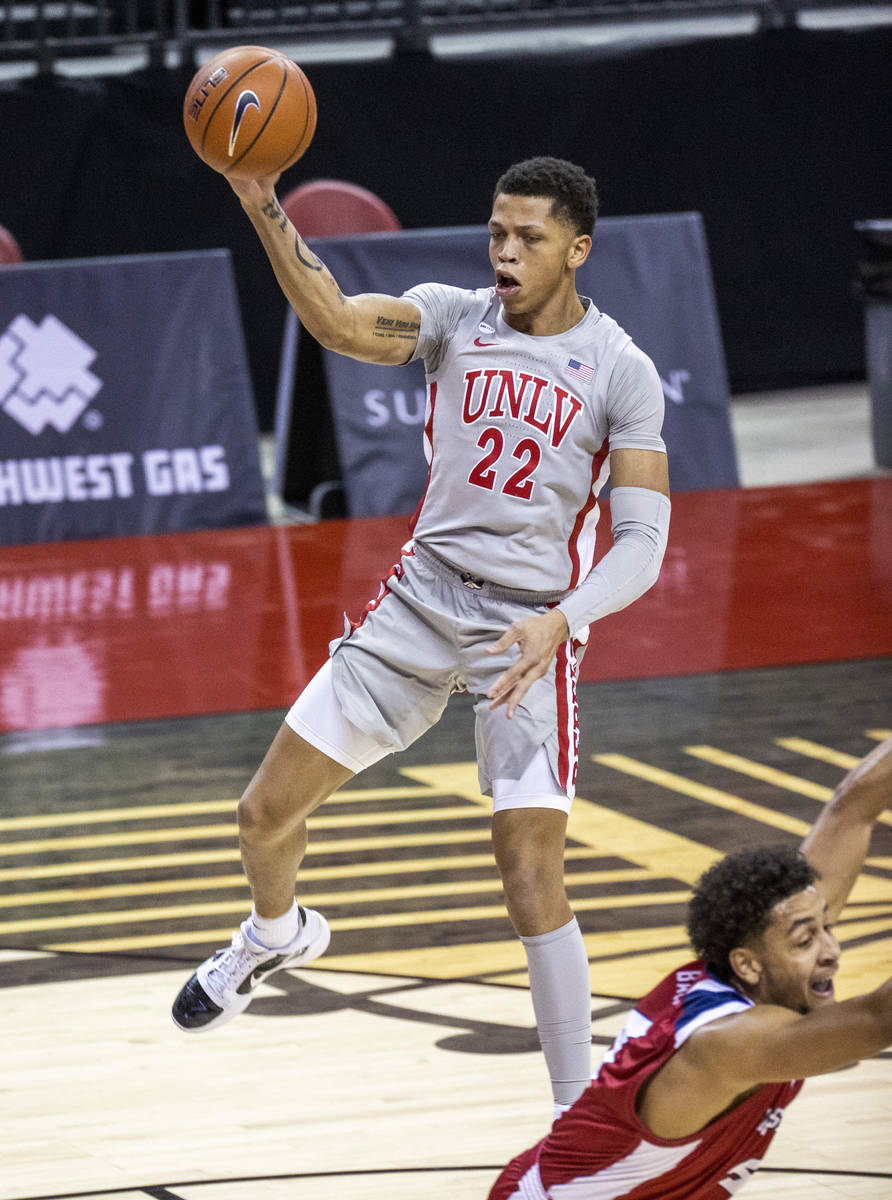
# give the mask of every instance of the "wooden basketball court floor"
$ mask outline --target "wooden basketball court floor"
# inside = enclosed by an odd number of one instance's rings
[[[107,1196],[122,1200],[482,1199],[501,1164],[545,1132],[551,1103],[531,1014],[523,956],[504,914],[488,841],[488,803],[477,791],[470,705],[456,696],[437,730],[353,781],[314,817],[301,898],[324,909],[334,930],[330,952],[311,968],[274,977],[240,1019],[212,1035],[184,1036],[169,1021],[169,1003],[197,961],[227,940],[250,904],[238,864],[234,803],[293,697],[323,658],[327,642],[371,595],[406,534],[399,518],[6,548],[0,555],[0,996],[4,1037],[0,1107],[0,1200]],[[801,838],[842,776],[892,725],[892,478],[676,495],[671,542],[660,584],[632,608],[598,624],[582,670],[580,778],[566,853],[569,887],[591,958],[595,1056],[620,1026],[631,1001],[686,954],[682,915],[690,884],[715,857],[740,845]],[[892,1053],[807,1084],[746,1195],[756,1200],[892,1197]],[[840,995],[867,990],[892,974],[892,813],[877,829],[868,866],[838,929],[844,948]]]

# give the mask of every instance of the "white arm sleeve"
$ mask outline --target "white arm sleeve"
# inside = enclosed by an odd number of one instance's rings
[[[576,637],[590,623],[604,616],[622,609],[638,598],[657,581],[667,542],[671,507],[668,497],[652,489],[627,486],[612,488],[610,499],[614,544],[575,589],[556,606],[566,618],[571,636]]]

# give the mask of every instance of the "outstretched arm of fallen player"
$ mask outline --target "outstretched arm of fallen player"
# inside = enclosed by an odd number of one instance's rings
[[[810,1077],[836,1070],[881,1052],[892,1044],[892,980],[888,980],[874,991],[803,1014],[785,1007],[758,1004],[751,1010],[717,1021],[691,1037],[692,1050],[696,1045],[703,1066],[741,1091],[758,1084]]]
[[[892,1044],[892,979],[870,993],[803,1014],[774,1004],[759,1004],[742,1012],[715,1021],[698,1030],[652,1079],[639,1099],[639,1114],[646,1125],[661,1138],[689,1137],[761,1084],[806,1078],[833,1071],[879,1053]]]
[[[420,312],[414,304],[396,297],[371,293],[348,297],[343,294],[329,269],[308,247],[281,207],[275,191],[278,174],[257,180],[229,180],[259,236],[283,292],[307,331],[325,348],[364,361],[395,365],[406,363],[414,352],[420,328]]]
[[[830,919],[835,921],[859,875],[867,854],[873,828],[880,816],[892,806],[892,737],[891,735],[856,765],[843,779],[802,844],[802,850],[821,876],[822,890],[827,900]]]

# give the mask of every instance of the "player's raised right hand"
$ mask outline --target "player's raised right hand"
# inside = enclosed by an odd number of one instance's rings
[[[275,189],[282,172],[278,172],[267,176],[255,179],[239,179],[226,177],[232,189],[245,206],[261,207],[275,199]]]

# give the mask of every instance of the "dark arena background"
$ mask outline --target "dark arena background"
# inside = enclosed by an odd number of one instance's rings
[[[305,157],[282,178],[281,191],[314,176],[353,180],[384,198],[407,229],[485,223],[494,180],[511,162],[543,151],[579,162],[597,178],[604,217],[695,210],[703,213],[732,388],[735,392],[864,377],[862,311],[853,287],[860,250],[854,222],[888,215],[892,187],[887,116],[892,106],[892,29],[814,31],[786,28],[737,37],[683,39],[667,45],[615,44],[599,49],[447,59],[416,51],[369,63],[320,62],[307,67],[320,109],[317,135]],[[180,110],[192,67],[97,78],[38,77],[1,85],[0,153],[5,166],[0,221],[15,234],[28,260],[228,247],[233,254],[260,420],[270,429],[283,313],[268,267],[226,185],[196,159],[182,131]]]
[[[323,909],[334,932],[329,952],[305,971],[282,972],[262,987],[243,1018],[208,1038],[188,1038],[172,1027],[169,1004],[197,962],[230,939],[251,899],[241,872],[234,807],[289,705],[323,660],[347,613],[356,618],[407,539],[406,512],[348,518],[343,466],[321,357],[301,338],[289,429],[280,424],[285,305],[261,248],[226,183],[196,158],[183,133],[181,101],[198,62],[238,43],[279,46],[313,83],[318,131],[305,157],[282,177],[280,195],[310,179],[348,180],[370,190],[395,212],[409,241],[485,224],[495,179],[512,161],[551,153],[581,163],[598,180],[604,220],[700,213],[728,393],[711,397],[732,467],[725,486],[697,488],[697,453],[709,470],[712,442],[681,447],[694,482],[675,491],[670,540],[659,583],[628,609],[594,626],[580,685],[580,771],[565,856],[569,892],[591,960],[594,1059],[612,1041],[635,999],[688,954],[683,919],[691,884],[726,851],[765,842],[797,843],[812,825],[842,776],[892,731],[892,7],[749,3],[332,0],[332,3],[20,3],[0,6],[0,223],[19,247],[0,264],[0,1013],[6,1030],[0,1102],[0,1200],[483,1200],[501,1165],[544,1133],[552,1112],[520,942],[511,933],[490,846],[490,800],[479,794],[472,711],[466,696],[403,755],[382,761],[338,792],[312,819],[300,900]],[[892,1192],[892,1052],[807,1083],[745,1194],[750,1200],[886,1200]],[[892,811],[879,822],[858,884],[836,930],[843,948],[838,996],[859,995],[892,975]],[[88,467],[90,437],[123,437],[158,415],[157,439]],[[77,515],[106,488],[142,512],[107,527]],[[105,350],[101,336],[116,307],[133,305],[134,323]],[[662,371],[668,410],[685,406],[683,372]],[[659,286],[685,304],[691,290],[684,261]],[[243,498],[224,510],[220,445]],[[332,501],[282,495],[282,470]],[[177,256],[177,284],[156,285],[157,256]],[[128,272],[119,292],[103,291],[108,270]]]

